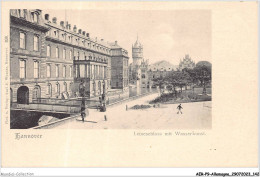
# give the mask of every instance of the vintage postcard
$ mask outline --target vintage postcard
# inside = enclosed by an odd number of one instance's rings
[[[2,167],[258,167],[258,143],[257,139],[258,123],[258,98],[257,11],[258,2],[103,2],[2,2],[2,9],[2,124]]]

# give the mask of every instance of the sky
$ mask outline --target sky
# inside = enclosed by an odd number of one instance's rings
[[[56,16],[58,22],[67,20],[72,26],[76,25],[77,28],[90,33],[90,37],[94,38],[103,39],[110,42],[118,41],[118,44],[127,50],[130,58],[130,64],[132,61],[132,44],[134,44],[138,36],[139,41],[143,44],[144,59],[149,59],[150,64],[163,60],[168,61],[174,65],[178,65],[181,59],[187,54],[196,62],[204,60],[211,62],[211,10],[129,10],[52,10],[43,10],[43,14],[49,13],[51,19]]]

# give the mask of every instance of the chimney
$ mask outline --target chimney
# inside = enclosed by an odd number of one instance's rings
[[[77,29],[76,25],[74,25],[73,30],[75,32],[77,32]]]
[[[101,39],[101,41],[104,41],[104,39]]]
[[[55,17],[53,17],[52,21],[55,25],[57,22],[57,18]]]
[[[45,14],[45,20],[48,21],[49,21],[49,14]]]
[[[86,32],[84,31],[83,30],[82,35],[84,35],[85,37]]]
[[[81,28],[80,30],[79,28],[78,33],[81,34],[82,32]]]
[[[117,45],[117,41],[115,41],[115,45]]]
[[[68,24],[68,29],[71,30],[71,24]]]
[[[95,37],[95,42],[97,42],[97,37]]]
[[[86,33],[86,36],[89,37],[89,33]]]
[[[64,21],[60,21],[60,27],[61,25],[64,29],[65,25],[64,27]]]

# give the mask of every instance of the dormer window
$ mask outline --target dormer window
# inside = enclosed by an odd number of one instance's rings
[[[54,31],[54,36],[57,37],[57,31]]]
[[[18,10],[20,18],[25,18],[25,14],[23,9],[20,9]]]
[[[32,21],[36,23],[38,23],[38,14],[35,12],[33,12],[32,15]]]

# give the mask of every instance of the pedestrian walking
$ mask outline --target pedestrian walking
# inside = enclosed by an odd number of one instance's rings
[[[85,106],[85,101],[82,101],[81,106],[81,114],[82,120],[84,123],[85,116],[86,118],[85,109],[86,109]]]
[[[179,112],[182,114],[181,108],[182,110],[183,108],[180,103],[177,108],[178,110],[177,114],[179,114]]]

